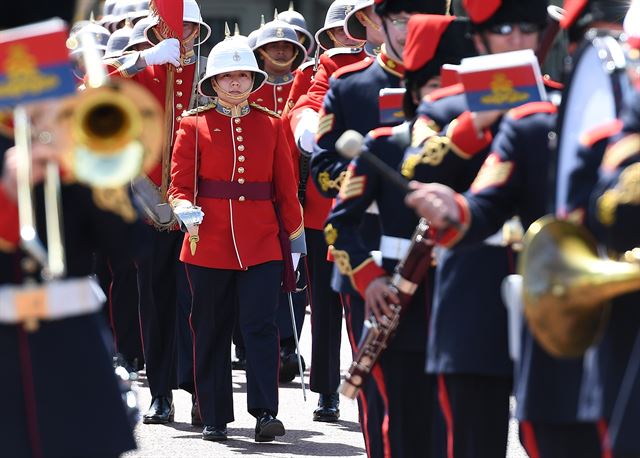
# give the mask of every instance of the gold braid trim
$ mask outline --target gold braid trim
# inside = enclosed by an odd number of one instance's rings
[[[93,188],[93,199],[95,204],[99,209],[119,215],[125,222],[130,224],[135,222],[137,220],[138,216],[132,204],[128,193],[125,187],[121,187],[117,188]]]
[[[183,119],[185,117],[199,114],[215,108],[217,106],[216,103],[213,103],[197,107],[187,111],[183,111],[182,115]]]
[[[610,226],[616,222],[616,212],[619,205],[640,205],[640,163],[636,163],[626,168],[621,174],[618,183],[615,188],[607,191],[599,198],[597,203],[598,211],[598,218],[603,225]]]
[[[281,115],[269,109],[254,102],[250,102],[250,106],[271,116],[280,119]]]
[[[331,189],[340,190],[342,183],[348,173],[344,170],[335,180],[331,180],[329,172],[321,172],[318,176],[318,181],[321,188],[323,192],[327,192]]]

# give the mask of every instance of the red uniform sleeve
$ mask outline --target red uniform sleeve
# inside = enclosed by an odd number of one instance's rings
[[[173,150],[171,165],[171,182],[168,193],[170,202],[176,199],[183,199],[193,203],[194,187],[194,174],[196,169],[195,158],[195,126],[192,118],[184,118],[181,122],[176,137]]]
[[[18,208],[16,202],[9,198],[4,190],[0,185],[0,207],[2,211],[0,214],[0,251],[8,252],[13,251],[17,248],[20,239],[19,230]]]

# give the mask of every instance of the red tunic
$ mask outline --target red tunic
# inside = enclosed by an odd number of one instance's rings
[[[291,97],[291,101],[296,103],[286,115],[289,122],[289,131],[294,132],[298,122],[299,116],[305,109],[310,109],[316,112],[320,111],[325,95],[329,88],[329,81],[332,74],[338,69],[365,59],[368,55],[363,51],[355,52],[347,48],[337,48],[321,55],[317,71],[312,81],[310,78],[307,92],[296,100]],[[317,230],[323,230],[325,221],[332,207],[332,200],[321,195],[317,189],[313,180],[309,178],[305,198],[304,212],[305,218],[305,227]],[[299,162],[299,156],[294,154],[294,167],[298,172]],[[296,86],[303,83],[298,83],[298,78],[305,78],[304,72],[300,76],[296,75]],[[291,145],[295,146],[295,141],[291,132]]]
[[[170,199],[184,199],[193,202],[196,121],[198,130],[199,178],[221,182],[244,184],[263,182],[271,182],[284,225],[292,240],[303,235],[302,211],[298,202],[290,151],[285,137],[280,119],[254,108],[245,108],[241,116],[232,116],[221,113],[222,107],[213,105],[210,109],[197,116],[187,116],[182,119],[173,150],[171,184],[169,191]],[[184,262],[210,268],[239,270],[270,261],[283,259],[278,237],[279,226],[275,214],[273,202],[268,200],[230,199],[210,198],[199,196],[196,201],[206,215],[199,229],[200,238],[195,255],[191,255],[188,238],[186,234],[180,258]]]
[[[8,197],[3,187],[0,185],[0,208],[2,208],[2,212],[0,212],[0,252],[10,252],[16,249],[20,239],[20,233],[17,203]]]
[[[273,78],[269,77],[266,83],[257,91],[251,94],[249,98],[249,102],[254,102],[275,112],[280,115],[283,113],[294,81],[293,75],[284,75],[286,76]]]
[[[146,67],[134,74],[130,66],[124,66],[118,60],[109,62],[107,66],[110,75],[129,78],[139,83],[149,90],[156,98],[165,110],[166,87],[167,71],[167,65],[155,65]],[[176,133],[184,110],[188,110],[191,100],[194,86],[195,64],[175,68],[174,87],[174,103],[172,108],[175,121],[173,124],[173,137],[175,142]],[[161,186],[162,170],[161,162],[149,175],[149,177],[157,186]]]

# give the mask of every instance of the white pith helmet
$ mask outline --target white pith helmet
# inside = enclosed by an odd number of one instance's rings
[[[211,83],[211,81],[215,76],[226,73],[237,71],[248,71],[254,73],[254,82],[251,92],[258,90],[264,83],[268,75],[259,68],[256,58],[245,37],[239,36],[232,36],[218,43],[211,51],[208,57],[207,66],[205,76],[198,82],[198,90],[201,95],[209,97],[216,97],[216,92]]]

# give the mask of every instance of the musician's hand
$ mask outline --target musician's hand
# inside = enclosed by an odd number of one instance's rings
[[[438,229],[443,229],[449,226],[451,221],[460,221],[460,216],[458,206],[455,200],[456,193],[450,188],[444,185],[433,183],[426,184],[413,181],[409,185],[414,191],[407,195],[405,201],[408,206],[414,208],[417,214],[427,219],[432,227]]]
[[[492,111],[476,112],[472,113],[472,117],[473,121],[478,137],[482,137],[484,129],[489,129],[504,115],[505,111],[499,110],[490,110]]]
[[[368,317],[372,312],[376,319],[376,320],[380,321],[384,315],[391,317],[393,312],[389,304],[399,304],[400,300],[398,296],[390,284],[390,279],[387,277],[379,277],[371,282],[367,288],[365,294],[365,316]]]
[[[18,151],[16,147],[12,147],[5,152],[1,178],[0,182],[7,196],[16,202],[18,190],[17,177]],[[47,162],[57,159],[57,155],[51,147],[37,142],[32,143],[32,159],[31,184],[37,184],[43,181],[45,176]]]
[[[153,65],[171,64],[176,67],[180,67],[180,57],[181,53],[180,46],[180,42],[174,38],[170,38],[161,41],[156,45],[148,49],[141,52],[140,56],[148,66]]]

